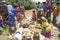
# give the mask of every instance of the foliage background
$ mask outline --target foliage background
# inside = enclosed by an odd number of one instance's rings
[[[14,3],[18,4],[18,3],[25,6],[26,9],[30,9],[35,8],[36,2],[34,2],[31,0],[4,0],[8,2],[6,3],[12,4],[16,4]]]

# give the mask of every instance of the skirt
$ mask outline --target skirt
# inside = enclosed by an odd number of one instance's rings
[[[51,31],[46,32],[46,35],[44,35],[48,38],[52,37],[51,36]]]

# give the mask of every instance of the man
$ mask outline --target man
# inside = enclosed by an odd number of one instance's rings
[[[58,2],[56,3],[57,7],[57,8],[54,9],[53,14],[53,23],[56,27],[56,17],[59,15],[60,11],[60,3]]]
[[[36,12],[39,12],[37,11],[41,9],[41,7],[40,2],[38,2],[36,6]]]
[[[2,9],[5,14],[6,19],[5,17],[5,23],[8,23],[6,22],[8,19],[7,20],[8,12],[6,1],[2,1]]]

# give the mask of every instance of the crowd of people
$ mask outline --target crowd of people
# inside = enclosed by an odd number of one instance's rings
[[[0,4],[0,25],[1,27],[5,27],[5,25],[9,25],[9,28],[12,29],[12,27],[15,31],[16,24],[16,20],[19,22],[17,23],[21,23],[23,19],[25,16],[25,9],[23,5],[18,4],[14,4],[13,6],[9,4],[6,3],[8,2],[2,1]]]
[[[43,6],[41,6],[40,2],[36,3],[36,12],[35,10],[31,11],[33,12],[32,17],[30,23],[32,21],[36,21],[38,23],[36,24],[41,24],[42,28],[41,26],[42,30],[42,34],[48,37],[49,39],[51,36],[51,26],[48,24],[51,23],[55,26],[58,26],[59,30],[60,28],[60,3],[58,2],[56,3],[56,7],[51,6],[54,4],[50,2],[51,1],[46,0],[46,2],[43,2]],[[9,30],[11,33],[15,33],[16,29],[16,21],[21,24],[19,26],[23,25],[22,24],[22,22],[25,17],[25,10],[24,5],[16,4],[13,5],[13,6],[9,4],[7,4],[7,3],[3,1],[3,2],[0,3],[0,26],[4,28],[6,26],[4,25],[9,25]],[[28,24],[25,24],[23,27],[22,29],[20,26],[21,30],[19,31],[23,30],[23,28],[26,28],[28,27]],[[51,15],[53,15],[53,20],[50,19],[52,19]],[[47,30],[49,31],[46,31]],[[46,32],[46,33],[45,34],[45,32]]]
[[[47,0],[45,1],[47,2],[43,2],[43,6],[41,6],[40,2],[36,3],[36,12],[37,20],[41,17],[39,16],[43,16],[49,21],[47,22],[54,24],[52,25],[56,26],[60,23],[58,21],[59,20],[60,20],[59,18],[58,15],[59,17],[60,13],[60,2],[56,2],[56,7],[53,7],[53,4],[55,4]],[[58,16],[58,19],[58,20],[57,19]],[[56,23],[58,22],[58,24]],[[53,16],[53,17],[52,18],[52,16]]]

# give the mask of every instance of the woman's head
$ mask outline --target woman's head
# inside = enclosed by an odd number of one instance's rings
[[[35,11],[31,11],[34,13],[35,13]]]

